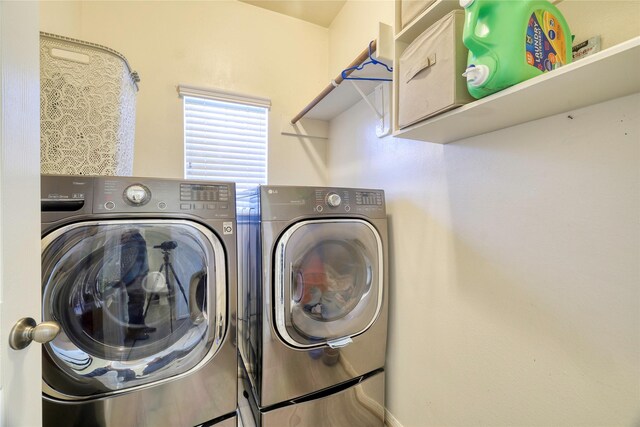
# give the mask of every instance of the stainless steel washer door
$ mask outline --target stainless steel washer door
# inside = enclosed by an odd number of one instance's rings
[[[297,223],[286,231],[277,242],[275,256],[275,296],[274,301],[276,328],[285,342],[294,347],[305,348],[323,345],[343,339],[342,345],[348,343],[349,338],[360,334],[370,327],[378,316],[382,304],[383,292],[383,250],[379,233],[370,223],[358,219],[313,220]]]
[[[100,396],[140,387],[185,374],[203,364],[213,356],[223,339],[226,327],[227,301],[224,250],[218,238],[208,229],[196,223],[177,220],[146,220],[124,221],[108,221],[76,223],[53,231],[42,239],[43,319],[57,321],[63,330],[56,339],[47,344],[43,380],[52,390],[53,397],[72,399]]]

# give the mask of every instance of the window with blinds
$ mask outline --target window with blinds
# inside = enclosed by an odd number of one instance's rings
[[[267,145],[269,100],[224,92],[180,86],[179,91],[184,101],[185,178],[236,182],[237,193],[267,182]]]

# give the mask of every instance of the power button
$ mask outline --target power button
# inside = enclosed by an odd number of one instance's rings
[[[113,201],[109,201],[104,204],[104,208],[107,210],[113,210],[115,207],[115,203]]]

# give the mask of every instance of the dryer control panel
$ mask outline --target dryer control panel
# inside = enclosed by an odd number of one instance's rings
[[[284,186],[262,186],[261,191],[261,202],[262,218],[267,219],[292,219],[304,215],[318,215],[335,216],[356,215],[374,218],[385,218],[386,214],[383,190],[375,189],[361,189],[330,187],[306,187]]]

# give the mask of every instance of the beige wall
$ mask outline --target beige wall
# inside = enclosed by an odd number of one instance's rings
[[[573,121],[563,114],[446,145],[375,136],[375,122],[371,110],[362,102],[331,121],[328,160],[331,185],[383,188],[386,192],[390,229],[390,323],[387,365],[387,409],[405,427],[440,426],[632,426],[640,422],[640,241],[640,149],[640,95],[635,95],[572,112]],[[330,30],[330,65],[356,55],[376,28],[365,20],[393,22],[393,14],[383,4],[384,14],[370,15],[370,2],[349,1],[342,10],[354,27],[337,18]],[[638,35],[638,26],[627,26],[603,37],[603,41]],[[597,5],[570,0],[573,10]],[[619,2],[632,15],[639,3]],[[588,29],[588,22],[575,22],[577,28]]]
[[[615,45],[640,34],[640,0],[608,0],[604,1],[582,0],[561,0],[557,5],[567,19],[576,43],[586,40],[595,35],[601,35],[601,48],[605,49]]]
[[[338,15],[331,24],[329,34],[329,78],[333,78],[340,74],[342,70],[356,58],[359,53],[366,49],[370,41],[377,38],[378,24],[382,22],[392,26],[394,22],[394,2],[390,0],[379,0],[359,1],[347,1]]]
[[[82,37],[81,31],[82,9],[82,2],[78,1],[40,1],[40,31],[43,31],[78,39]]]
[[[316,94],[316,88],[326,84],[328,42],[327,29],[236,1],[99,2],[41,2],[41,29],[105,45],[122,53],[142,78],[137,101],[137,111],[134,174],[144,176],[183,177],[183,135],[182,102],[175,91],[178,83],[214,88],[270,98],[272,102],[269,125],[269,182],[273,184],[292,183],[303,185],[323,184],[326,180],[325,142],[321,140],[301,140],[280,134],[282,120],[288,120]]]
[[[369,107],[360,104],[332,121],[329,161],[333,185],[382,188],[386,191],[390,230],[390,323],[387,366],[387,409],[406,427],[431,426],[578,426],[631,426],[640,421],[640,362],[639,224],[640,99],[637,95],[573,112],[573,121],[561,115],[446,145],[373,136]]]

